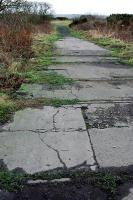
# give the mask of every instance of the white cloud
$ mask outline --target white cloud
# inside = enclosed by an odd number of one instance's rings
[[[133,0],[47,0],[45,1],[49,3],[50,3],[57,14],[82,14],[89,13],[102,14],[121,13],[128,13],[132,14],[133,12],[133,8],[132,10],[133,4]],[[37,0],[39,1],[44,1],[46,0]]]

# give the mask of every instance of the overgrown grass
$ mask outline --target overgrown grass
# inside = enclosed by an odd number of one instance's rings
[[[90,32],[79,30],[81,31],[72,30],[71,33],[71,35],[77,38],[82,39],[86,39],[95,43],[110,50],[113,57],[114,56],[120,58],[120,62],[125,64],[132,65],[133,65],[133,44],[122,40],[109,37],[105,36],[94,35],[92,34],[91,36]]]

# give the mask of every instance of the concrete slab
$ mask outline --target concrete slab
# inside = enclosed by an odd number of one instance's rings
[[[133,165],[133,148],[132,144],[133,140],[133,104],[131,103],[114,103],[110,104],[93,104],[88,106],[88,110],[87,108],[83,111],[86,124],[87,125],[93,147],[95,153],[96,159],[98,163],[101,168],[109,168],[111,171],[111,167],[117,170],[117,168],[129,167],[127,166]]]
[[[132,98],[133,96],[133,81],[81,81],[71,85],[66,85],[63,87],[58,87],[52,88],[48,86],[35,84],[27,84],[26,86],[27,90],[25,93],[25,97],[28,98],[51,98],[70,99],[78,99],[83,101],[94,100],[114,100]],[[20,87],[20,89],[18,92],[18,94],[24,93],[22,92]]]
[[[73,108],[68,107],[62,108],[45,107],[42,109],[25,109],[25,110],[16,112],[13,122],[10,123],[4,126],[0,134],[0,160],[2,160],[9,170],[12,170],[18,168],[23,170],[31,174],[38,172],[51,170],[62,169],[74,169],[85,168],[90,169],[96,167],[95,161],[93,157],[93,153],[88,135],[83,118],[81,112],[81,108]]]
[[[81,49],[83,50],[78,49],[72,50],[68,49],[70,50],[64,48],[64,49],[59,48],[57,49],[56,50],[55,55],[68,56],[110,56],[110,52],[104,49],[105,50],[96,50],[98,51],[90,49],[89,50],[85,50]]]
[[[129,68],[119,65],[114,65],[107,63],[102,65],[102,64],[97,65],[91,64],[81,64],[77,63],[79,64],[70,64],[54,65],[49,67],[49,68],[54,70],[58,73],[71,78],[76,79],[94,80],[101,80],[120,79],[124,80],[127,79],[133,79],[133,68]]]
[[[87,123],[89,128],[96,128],[100,129],[116,127],[120,128],[121,127],[129,127],[133,125],[133,103],[116,103],[108,104],[104,103],[106,104],[93,104],[88,106],[88,109],[84,110],[84,112],[86,123]]]
[[[53,61],[59,63],[103,63],[105,62],[108,63],[106,62],[111,63],[115,63],[119,61],[119,59],[118,58],[110,57],[93,56],[55,56],[57,57],[53,57]]]
[[[127,167],[131,165],[133,165],[133,127],[124,127],[120,128],[112,127],[114,128],[99,129],[93,128],[95,129],[89,129],[89,132],[93,146],[93,147],[96,157],[98,163],[101,168],[110,168],[108,169],[115,168],[117,171],[117,168]]]
[[[86,129],[83,117],[82,116],[81,109],[79,108],[75,108],[68,106],[57,108],[56,108],[49,106],[44,106],[43,109],[36,109],[28,108],[24,110],[21,110],[15,113],[14,117],[13,122],[9,123],[2,128],[2,130],[11,131],[16,131],[21,130],[25,131],[36,130],[47,130],[45,131],[50,130],[56,129],[56,131],[65,130],[63,131],[76,130],[80,130],[85,131]]]
[[[93,51],[95,55],[96,54],[98,53],[99,55],[100,53],[103,54],[101,55],[106,54],[110,52],[90,42],[82,40],[77,38],[71,37],[67,37],[65,38],[61,41],[58,41],[55,43],[57,48],[59,52],[65,53],[67,51],[88,51],[88,56],[90,52],[91,55],[92,53]]]

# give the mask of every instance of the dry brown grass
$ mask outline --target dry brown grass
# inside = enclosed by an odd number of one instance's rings
[[[50,33],[52,29],[52,25],[51,25],[50,21],[45,21],[44,23],[34,26],[34,33],[37,34],[41,34],[41,33],[45,34],[49,34]]]
[[[3,52],[7,52],[12,54],[13,57],[21,57],[26,58],[30,57],[31,52],[32,36],[32,32],[31,28],[27,23],[26,25],[21,23],[7,23],[1,22],[0,25],[0,41]]]
[[[88,21],[84,23],[80,23],[72,27],[75,28],[73,29],[87,31],[88,33],[88,35],[98,37],[106,36],[107,37],[111,37],[116,39],[120,39],[129,42],[133,42],[133,24],[132,20],[129,24],[122,24],[122,22],[120,21],[114,24],[108,24],[106,20],[96,19],[92,19],[94,20],[88,20]]]

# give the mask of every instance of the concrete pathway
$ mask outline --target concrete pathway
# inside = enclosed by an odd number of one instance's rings
[[[132,104],[133,92],[133,69],[119,64],[116,58],[111,58],[108,51],[89,42],[70,37],[67,37],[56,42],[57,51],[59,56],[52,58],[59,63],[49,67],[50,69],[77,80],[74,84],[61,87],[49,88],[49,86],[36,84],[26,84],[29,91],[26,98],[38,98],[45,97],[67,99],[78,99],[82,101],[82,104],[71,106],[64,106],[60,108],[46,107],[42,109],[27,109],[16,112],[12,122],[2,127],[0,135],[0,161],[10,170],[18,168],[28,173],[32,173],[51,170],[62,169],[73,169],[86,168],[90,170],[96,170],[99,168],[123,168],[128,167],[133,164],[133,153],[132,140],[133,108]]]
[[[12,121],[1,128],[0,137],[0,164],[10,170],[19,169],[31,174],[43,171],[53,171],[59,169],[67,170],[86,169],[95,171],[100,169],[121,170],[131,170],[133,165],[133,77],[133,68],[118,64],[118,59],[111,58],[108,51],[89,42],[70,37],[67,37],[56,42],[57,51],[60,56],[54,57],[55,63],[50,69],[71,78],[75,79],[74,84],[61,87],[49,87],[48,85],[32,84],[27,85],[28,91],[25,98],[40,98],[42,97],[68,99],[78,99],[82,101],[79,105],[65,106],[58,108],[44,106],[42,109],[27,109],[16,112]],[[132,194],[130,195],[132,200]]]
[[[48,68],[51,70],[70,78],[75,79],[76,83],[62,86],[52,87],[47,85],[33,84],[27,84],[26,87],[27,88],[26,95],[27,98],[40,98],[44,97],[49,98],[74,99],[78,99],[82,101],[92,101],[97,100],[116,101],[121,100],[126,102],[131,100],[133,97],[133,68],[126,66],[118,64],[119,59],[110,56],[108,51],[89,42],[74,38],[68,37],[64,38],[56,42],[57,54],[62,55],[53,58],[53,60],[56,63]],[[44,73],[42,70],[42,74]]]

